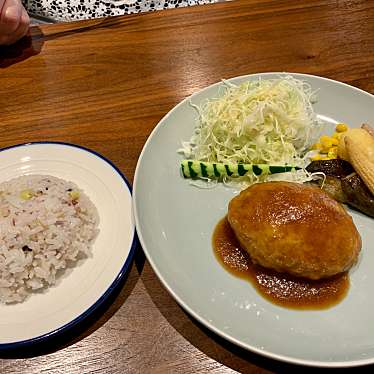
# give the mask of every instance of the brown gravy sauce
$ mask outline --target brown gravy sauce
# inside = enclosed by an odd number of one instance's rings
[[[316,281],[295,277],[284,273],[280,273],[262,267],[258,265],[253,264],[248,253],[241,248],[225,216],[216,226],[213,236],[213,246],[216,257],[223,266],[227,270],[234,275],[250,281],[260,294],[268,300],[278,305],[294,309],[325,309],[333,306],[340,302],[347,294],[349,287],[349,277],[347,273],[340,274],[330,278]]]

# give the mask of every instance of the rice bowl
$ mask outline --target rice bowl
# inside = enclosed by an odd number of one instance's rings
[[[57,279],[67,267],[74,266],[79,258],[90,256],[92,245],[98,233],[99,217],[95,206],[85,194],[74,183],[48,175],[26,175],[9,180],[0,184],[0,303],[16,303],[24,301],[32,292],[54,285]]]

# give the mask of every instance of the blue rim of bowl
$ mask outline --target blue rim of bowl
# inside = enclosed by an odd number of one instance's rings
[[[112,283],[104,293],[100,297],[97,301],[81,314],[68,323],[49,332],[33,338],[9,343],[0,343],[0,351],[27,347],[56,337],[82,322],[96,311],[108,298],[127,274],[129,270],[133,260],[137,243],[138,241],[134,223],[134,234],[130,250],[126,260],[120,271]],[[124,175],[114,163],[97,152],[83,146],[65,142],[51,141],[39,141],[19,144],[6,147],[0,149],[0,153],[14,148],[25,147],[37,145],[57,145],[70,147],[79,149],[94,155],[108,164],[121,178],[124,182],[130,193],[132,196],[132,188],[126,177]]]

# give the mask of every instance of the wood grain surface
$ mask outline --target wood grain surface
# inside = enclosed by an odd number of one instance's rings
[[[53,140],[77,143],[95,150],[112,160],[132,181],[138,156],[148,135],[164,114],[185,97],[202,88],[221,79],[254,72],[279,71],[311,73],[339,80],[374,93],[374,0],[240,0],[231,2],[115,18],[45,26],[32,29],[31,36],[11,47],[0,49],[0,146],[33,141]],[[307,372],[307,369],[272,361],[242,350],[220,339],[186,315],[163,288],[138,247],[137,257],[126,282],[111,301],[82,326],[48,343],[30,349],[1,354],[0,373],[230,373]]]

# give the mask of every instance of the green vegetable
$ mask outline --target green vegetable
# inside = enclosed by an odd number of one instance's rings
[[[200,107],[193,105],[199,113],[199,118],[193,134],[190,140],[182,143],[182,148],[178,150],[186,159],[197,160],[213,163],[230,165],[226,172],[213,171],[216,178],[223,173],[230,179],[244,172],[244,170],[232,172],[231,165],[281,165],[291,165],[300,166],[304,171],[306,153],[318,134],[320,127],[312,103],[314,95],[310,86],[303,81],[296,79],[291,76],[284,76],[273,79],[261,79],[247,81],[238,85],[226,82],[218,97],[205,101]],[[252,166],[251,172],[255,174],[243,173],[249,176],[248,184],[258,180],[252,176],[259,175],[263,167]],[[300,181],[306,181],[309,176],[301,171],[298,176]],[[211,174],[212,170],[204,172],[198,168],[199,175]]]
[[[183,160],[181,163],[181,169],[182,173],[185,178],[219,178],[228,176],[233,178],[248,175],[246,174],[265,175],[288,172],[300,169],[299,167],[289,166],[275,166],[264,164],[236,164],[204,162],[195,160]]]

